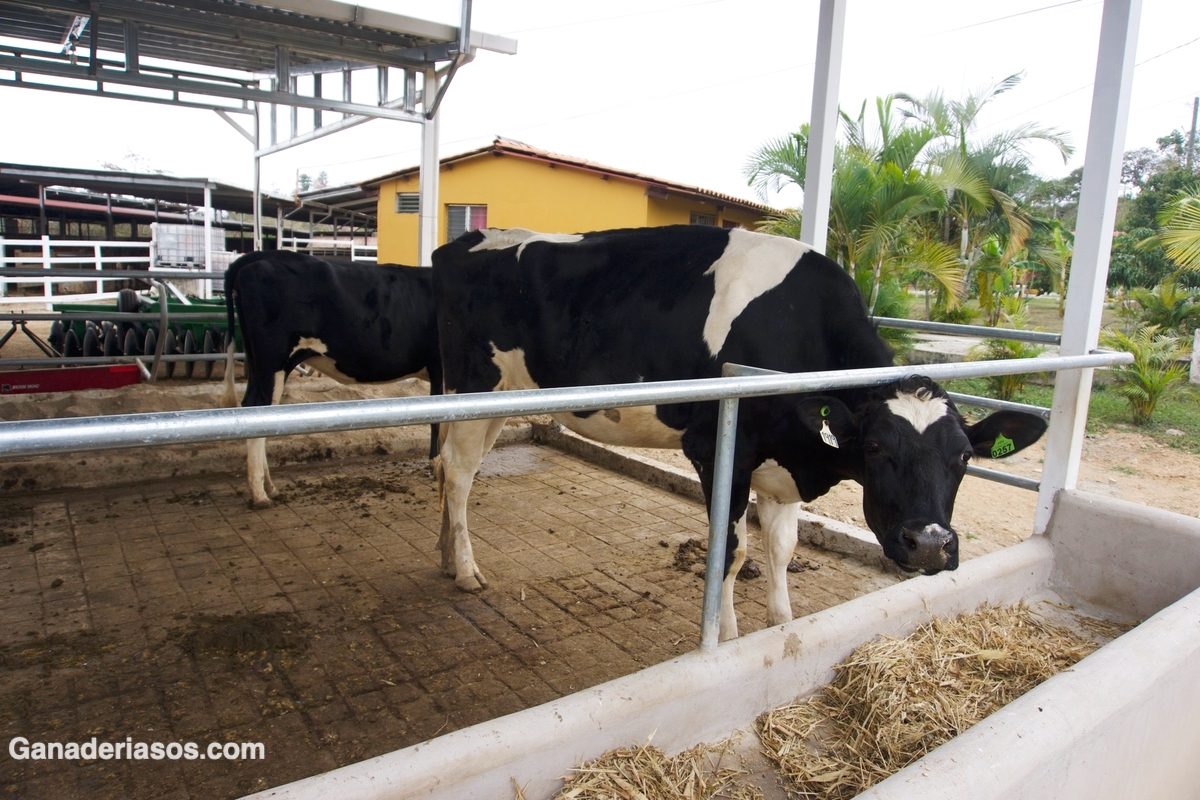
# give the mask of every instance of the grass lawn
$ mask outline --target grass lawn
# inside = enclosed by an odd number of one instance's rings
[[[1111,386],[1096,384],[1093,389],[1089,406],[1087,433],[1102,433],[1112,429],[1135,431],[1149,436],[1159,443],[1200,455],[1200,386],[1188,385],[1160,400],[1151,421],[1145,426],[1132,425],[1128,402]],[[1030,384],[1014,398],[1018,402],[1047,407],[1051,406],[1053,389],[1050,385]],[[990,396],[984,378],[944,381],[943,386],[950,391],[981,396]],[[1182,436],[1166,434],[1167,429],[1182,431]]]
[[[1028,329],[1059,333],[1062,329],[1062,319],[1059,314],[1058,297],[1037,296],[1027,299]],[[1102,311],[1102,327],[1106,327],[1120,321],[1116,311],[1106,305]],[[977,300],[971,300],[966,303],[977,314],[974,324],[984,324],[983,317],[979,312]],[[909,313],[914,318],[924,318],[923,306],[914,303]]]

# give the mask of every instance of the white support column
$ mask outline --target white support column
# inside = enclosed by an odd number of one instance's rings
[[[806,169],[801,241],[811,245],[819,252],[825,252],[826,246],[832,177],[838,118],[838,99],[845,24],[846,0],[821,0]]]
[[[260,109],[259,103],[254,102],[254,138],[253,142],[254,152],[253,223],[253,249],[260,252],[263,248],[262,237],[261,196],[261,157],[259,153],[261,140]]]
[[[438,243],[438,194],[439,176],[438,141],[438,113],[431,119],[425,119],[422,124],[422,152],[419,176],[419,210],[418,265],[424,267],[432,266],[432,253]],[[422,96],[424,109],[430,107],[437,93],[438,79],[435,70],[425,70],[425,79]]]
[[[1114,226],[1140,18],[1141,0],[1104,0],[1096,76],[1081,189],[1074,251],[1063,323],[1061,355],[1084,355],[1097,345]],[[1034,533],[1045,533],[1057,491],[1076,486],[1093,378],[1093,370],[1071,370],[1057,375]]]
[[[204,191],[204,232],[204,252],[205,256],[204,267],[205,271],[211,271],[212,257],[211,235],[213,216],[211,186],[206,183]],[[210,298],[210,285],[208,281],[201,281],[200,296],[206,299]]]

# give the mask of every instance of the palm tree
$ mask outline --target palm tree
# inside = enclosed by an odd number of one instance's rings
[[[921,98],[899,93],[896,97],[904,106],[902,115],[935,133],[918,158],[932,171],[945,177],[947,197],[940,227],[942,239],[949,244],[957,238],[959,258],[964,270],[972,272],[983,255],[986,242],[1002,242],[1001,265],[1007,265],[1024,247],[1032,229],[1031,214],[1019,197],[1031,184],[1027,147],[1034,142],[1046,142],[1057,148],[1065,160],[1074,151],[1060,132],[1027,124],[980,139],[975,134],[979,117],[984,108],[998,96],[1016,87],[1023,78],[1019,72],[958,100],[948,100],[940,90]]]
[[[867,126],[865,101],[856,119],[841,113],[847,143],[837,148],[832,189],[827,253],[863,284],[871,314],[878,310],[882,282],[908,274],[941,286],[957,299],[963,276],[954,254],[926,229],[923,220],[934,217],[944,202],[945,176],[927,174],[914,167],[916,158],[934,134],[897,122],[890,97],[876,100],[877,136]],[[804,125],[799,133],[768,142],[753,154],[744,171],[761,197],[790,183],[803,188],[807,154],[808,127]],[[772,215],[761,229],[780,235],[798,236],[801,213],[790,211]]]
[[[1169,257],[1179,265],[1181,271],[1200,271],[1200,194],[1181,192],[1159,215],[1159,222],[1161,229],[1157,237],[1159,243],[1164,246]]]
[[[1160,334],[1158,325],[1140,327],[1130,335],[1112,328],[1101,331],[1100,342],[1103,347],[1132,353],[1135,357],[1132,364],[1113,367],[1111,371],[1118,391],[1129,403],[1134,424],[1144,425],[1148,422],[1162,396],[1187,380],[1187,368],[1179,362],[1187,353],[1187,346],[1181,344],[1176,337]]]

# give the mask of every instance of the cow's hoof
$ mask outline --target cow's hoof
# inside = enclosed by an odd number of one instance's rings
[[[459,590],[470,593],[477,593],[482,591],[486,586],[486,581],[483,580],[480,574],[455,579],[456,585]]]
[[[269,498],[264,498],[262,499],[257,499],[251,500],[250,505],[251,509],[257,510],[261,510],[273,507],[273,501]]]

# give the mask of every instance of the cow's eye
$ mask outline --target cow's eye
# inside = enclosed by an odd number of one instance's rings
[[[879,453],[881,448],[877,441],[866,441],[863,446],[864,452],[870,455],[874,455]]]
[[[960,459],[963,464],[967,464],[970,460],[973,454],[970,450],[962,452]]]

